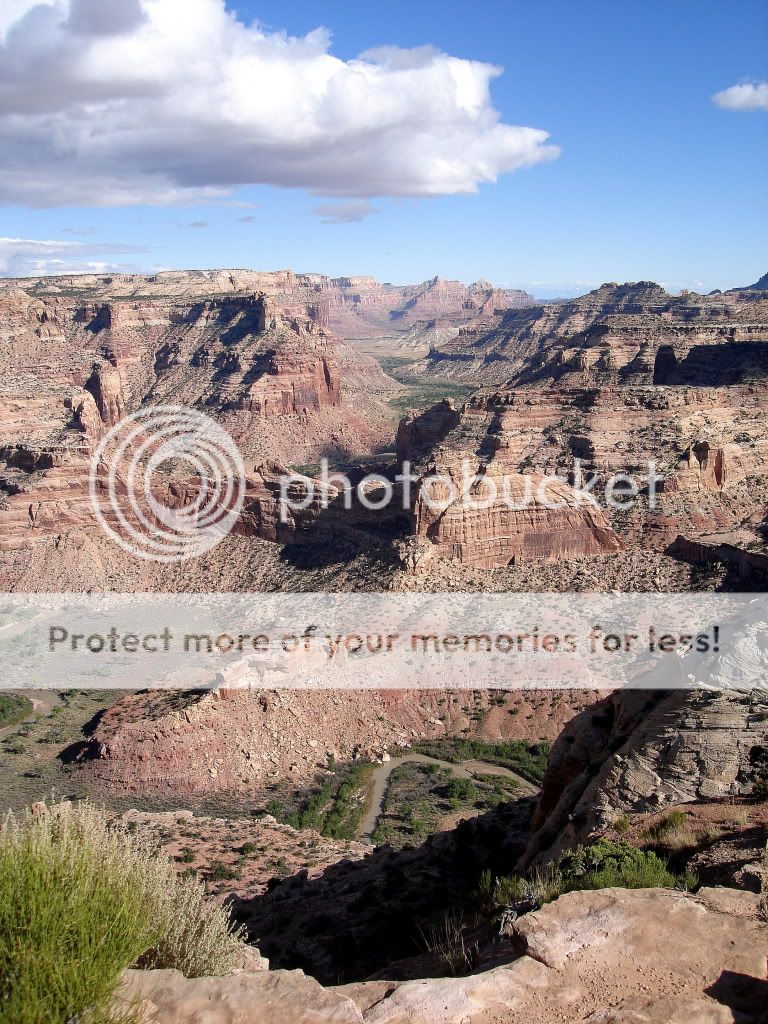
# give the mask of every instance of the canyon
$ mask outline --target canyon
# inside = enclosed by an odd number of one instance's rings
[[[0,587],[12,591],[335,592],[758,591],[764,585],[768,515],[768,308],[764,284],[723,293],[670,295],[655,283],[607,284],[580,298],[539,304],[523,292],[440,280],[400,287],[366,278],[224,270],[18,279],[0,283]],[[705,678],[688,690],[532,690],[420,689],[416,678],[393,690],[329,690],[236,687],[223,677],[206,690],[151,688],[105,700],[58,753],[67,787],[103,802],[206,877],[271,964],[255,957],[231,978],[187,980],[167,972],[130,972],[125,990],[152,983],[146,1019],[170,1022],[216,998],[224,1021],[347,1021],[500,1024],[533,1015],[547,1024],[579,1017],[605,1024],[675,1021],[692,1005],[702,1021],[757,1023],[764,976],[765,925],[758,916],[759,858],[767,836],[763,793],[768,714],[764,690],[712,689]],[[94,452],[126,415],[167,405],[189,406],[208,415],[232,436],[245,463],[243,502],[233,529],[214,549],[179,564],[142,562],[110,541],[95,518],[90,489],[108,522],[116,524],[103,465],[91,480]],[[417,750],[414,771],[445,771],[445,793],[473,785],[417,751],[476,743],[485,757],[552,746],[542,781],[488,807],[457,804],[430,835],[417,830],[402,849],[364,839],[353,813],[345,837],[304,827],[301,809],[329,787],[365,819],[366,785],[354,792],[353,773]],[[497,880],[516,872],[527,886],[578,848],[627,838],[644,851],[661,851],[677,873],[700,872],[697,894],[660,887],[563,892],[552,901],[508,900],[506,923],[478,921],[477,892],[484,873]],[[205,481],[174,464],[153,478],[153,495],[171,510],[189,505]],[[466,385],[468,395],[424,404],[386,370],[393,354],[420,383]],[[323,493],[317,464],[324,457],[355,486],[373,471],[368,497],[391,485],[394,501],[377,510],[334,481]],[[666,849],[657,838],[670,813],[698,823],[687,846]],[[440,958],[440,927],[473,957],[459,969]],[[123,501],[137,444],[117,463],[118,497]],[[768,672],[758,627],[748,657]],[[652,936],[671,926],[676,960]],[[259,851],[250,862],[235,846],[238,831]],[[286,516],[279,503],[287,475],[291,508]]]

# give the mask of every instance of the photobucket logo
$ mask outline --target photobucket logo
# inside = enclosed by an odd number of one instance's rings
[[[217,545],[231,530],[239,516],[245,494],[245,469],[239,450],[228,433],[212,419],[193,409],[168,405],[139,410],[121,419],[105,436],[92,457],[89,481],[90,503],[101,526],[113,541],[136,557],[157,562],[178,562],[199,556]]]
[[[318,477],[310,478],[296,474],[283,474],[280,479],[279,515],[282,523],[290,522],[295,513],[312,507],[327,508],[331,503],[348,511],[355,505],[372,512],[388,508],[395,500],[405,513],[410,511],[417,493],[420,504],[438,514],[457,504],[466,509],[480,510],[502,505],[512,511],[521,511],[534,506],[554,510],[586,506],[625,512],[639,500],[645,501],[649,509],[655,509],[662,479],[657,473],[655,461],[648,461],[646,472],[632,473],[617,472],[608,476],[595,472],[584,472],[581,460],[575,459],[566,472],[527,474],[489,472],[475,461],[464,458],[456,471],[415,474],[409,461],[404,461],[400,471],[391,478],[378,474],[367,474],[354,485],[347,474],[330,469],[327,459],[322,459]]]

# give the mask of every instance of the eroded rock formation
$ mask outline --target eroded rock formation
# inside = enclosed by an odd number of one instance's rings
[[[617,691],[573,718],[553,747],[533,825],[534,834],[521,866],[527,867],[535,860],[550,859],[584,841],[592,831],[608,826],[624,812],[639,813],[698,799],[750,793],[754,782],[757,752],[768,746],[768,702],[764,691]]]

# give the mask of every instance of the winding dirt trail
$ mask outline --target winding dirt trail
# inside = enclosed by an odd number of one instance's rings
[[[360,827],[360,836],[363,840],[371,838],[382,813],[389,779],[393,771],[399,766],[408,762],[430,764],[449,769],[457,776],[461,778],[471,779],[478,775],[498,775],[514,780],[518,785],[518,795],[522,797],[538,794],[538,788],[518,774],[504,767],[477,760],[468,760],[456,763],[442,760],[425,755],[414,753],[396,757],[377,766],[373,774],[368,801],[369,805]]]

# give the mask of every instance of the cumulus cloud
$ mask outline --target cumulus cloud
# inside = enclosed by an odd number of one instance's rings
[[[239,186],[256,183],[302,188],[325,197],[422,196],[469,192],[505,173],[553,159],[559,152],[542,129],[503,124],[492,104],[489,85],[502,70],[490,64],[453,57],[428,46],[409,50],[385,46],[345,62],[330,53],[330,34],[323,28],[298,38],[242,22],[217,0],[5,0],[0,10],[0,202],[33,205],[117,205],[217,200]]]
[[[345,202],[321,204],[313,208],[313,213],[321,217],[324,224],[341,224],[358,223],[370,215],[378,212],[377,208],[365,200],[354,200]]]
[[[20,277],[87,272],[93,273],[112,272],[128,272],[138,270],[138,266],[97,258],[103,256],[145,253],[149,251],[146,247],[107,243],[94,244],[64,240],[38,240],[4,237],[0,237],[0,277]]]
[[[768,110],[768,81],[759,83],[747,83],[732,86],[715,94],[712,98],[715,104],[726,109],[735,110]]]

